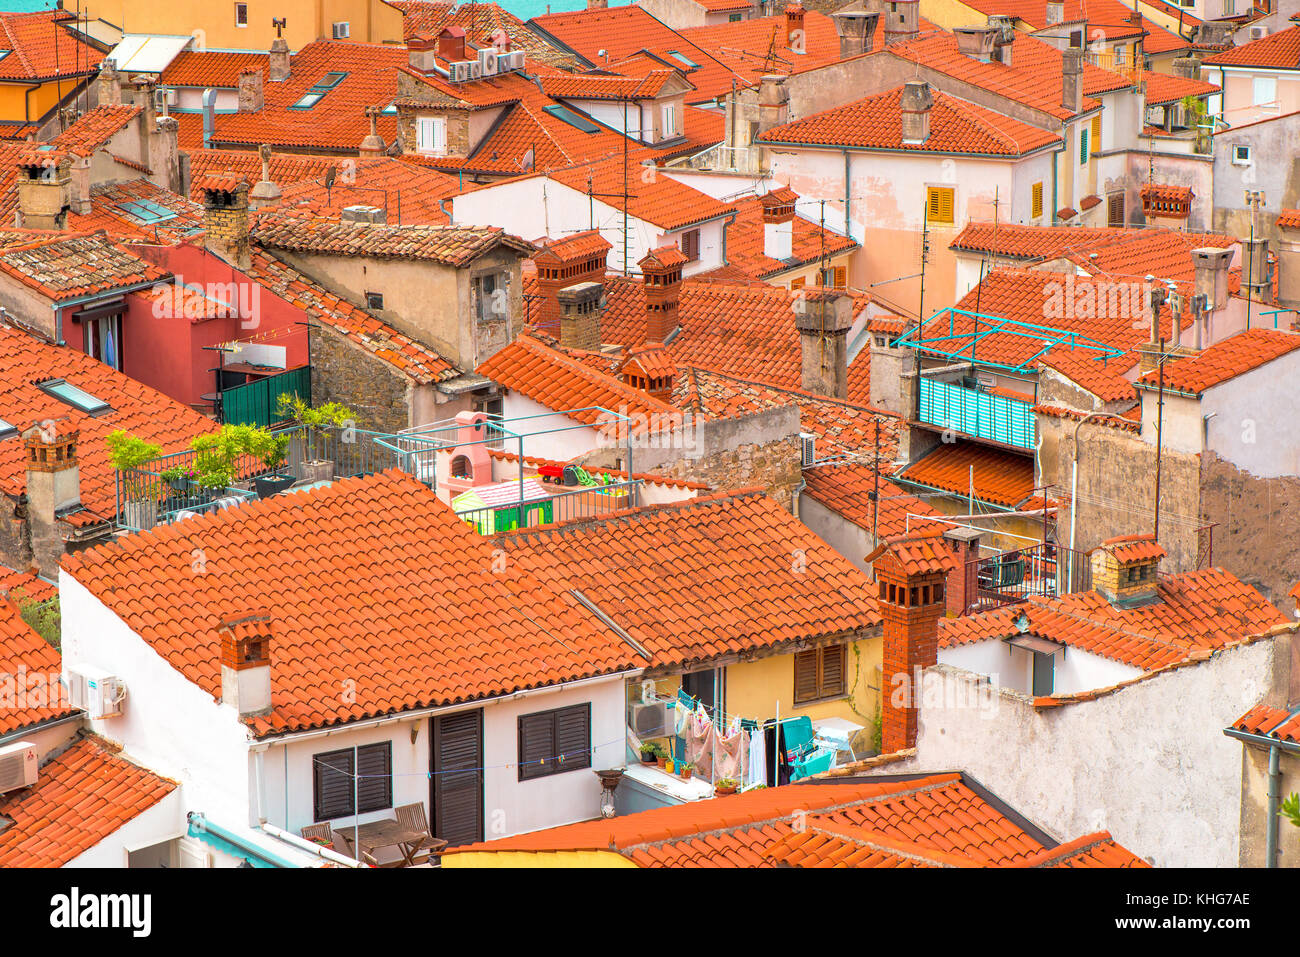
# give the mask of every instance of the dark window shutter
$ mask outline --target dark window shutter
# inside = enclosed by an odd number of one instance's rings
[[[392,807],[392,779],[391,742],[383,742],[357,748],[357,753],[359,814]]]
[[[794,698],[796,704],[818,698],[818,653],[816,649],[796,653],[794,663],[795,679]]]
[[[548,766],[549,761],[555,754],[555,725],[552,712],[521,716],[518,720],[519,758],[519,781],[544,776],[549,773]]]
[[[591,767],[591,707],[588,702],[581,705],[523,716],[518,719],[519,780],[528,780],[568,771]]]
[[[434,719],[432,749],[433,780],[431,784],[435,835],[455,845],[480,841],[484,839],[482,709],[439,716]]]
[[[579,706],[567,708],[556,713],[556,739],[558,747],[557,755],[562,758],[554,772],[591,767],[590,703]]]
[[[836,645],[822,648],[822,679],[820,696],[825,697],[837,695],[842,695],[845,691],[845,667],[846,645]]]
[[[353,811],[353,796],[354,750],[348,749],[314,755],[313,761],[314,793],[314,817],[317,822],[351,815]]]

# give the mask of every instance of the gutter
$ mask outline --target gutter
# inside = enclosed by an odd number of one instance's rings
[[[239,835],[225,828],[208,821],[202,812],[189,812],[187,816],[188,836],[197,838],[210,845],[227,853],[234,852],[234,856],[244,856],[246,861],[254,867],[267,868],[293,869],[299,866],[264,849],[258,847]]]
[[[37,733],[74,721],[80,721],[84,713],[78,710],[71,714],[62,717],[16,729],[5,734],[0,734],[0,745]]]
[[[1269,749],[1267,798],[1266,855],[1266,868],[1277,868],[1279,851],[1279,815],[1281,775],[1278,758],[1282,750],[1300,756],[1300,743],[1289,742],[1274,738],[1240,731],[1234,728],[1225,728],[1223,733],[1246,744]]]
[[[262,831],[275,838],[289,844],[297,849],[337,864],[355,869],[366,867],[362,862],[342,855],[330,849],[306,840],[299,836],[263,821],[260,825]]]

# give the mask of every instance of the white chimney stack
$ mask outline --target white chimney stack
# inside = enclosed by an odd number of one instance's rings
[[[235,709],[241,718],[267,715],[271,710],[271,680],[270,653],[273,634],[272,621],[269,614],[262,612],[251,612],[246,615],[223,622],[219,629],[221,655],[222,703]]]
[[[799,196],[787,187],[782,187],[759,197],[763,210],[764,240],[764,256],[781,261],[789,260],[793,255],[793,231],[795,215],[795,205]]]

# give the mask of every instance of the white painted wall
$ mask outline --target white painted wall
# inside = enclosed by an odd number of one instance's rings
[[[523,435],[523,454],[525,458],[541,458],[565,462],[598,448],[600,438],[597,429],[558,413],[564,410],[554,410],[514,390],[505,390],[502,413],[506,428],[517,435]],[[502,450],[519,455],[518,440],[506,438]],[[548,431],[561,428],[567,429],[559,432]],[[540,417],[524,419],[531,416]]]
[[[1206,424],[1206,447],[1255,476],[1265,478],[1300,474],[1300,399],[1293,385],[1300,374],[1300,350],[1296,350],[1206,391],[1201,397],[1200,408],[1201,415],[1213,415]]]
[[[125,823],[113,833],[67,863],[64,867],[86,867],[123,868],[128,866],[128,848],[139,849],[173,839],[186,830],[182,793],[180,788],[172,791],[156,804]]]
[[[938,659],[940,663],[987,676],[999,686],[1024,694],[1032,694],[1033,653],[1000,639],[985,641],[940,649]],[[1083,650],[1068,647],[1055,655],[1053,694],[1068,694],[1108,687],[1140,675],[1142,670]]]

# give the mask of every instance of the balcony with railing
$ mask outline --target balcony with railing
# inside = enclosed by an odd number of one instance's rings
[[[920,422],[963,433],[969,436],[1019,448],[1033,449],[1035,444],[1035,419],[1030,402],[928,378],[921,378],[918,417]]]
[[[1048,542],[1001,552],[967,562],[967,579],[975,586],[966,588],[967,606],[963,613],[972,614],[1023,601],[1031,596],[1053,597],[1087,591],[1092,588],[1091,564],[1087,554]]]

